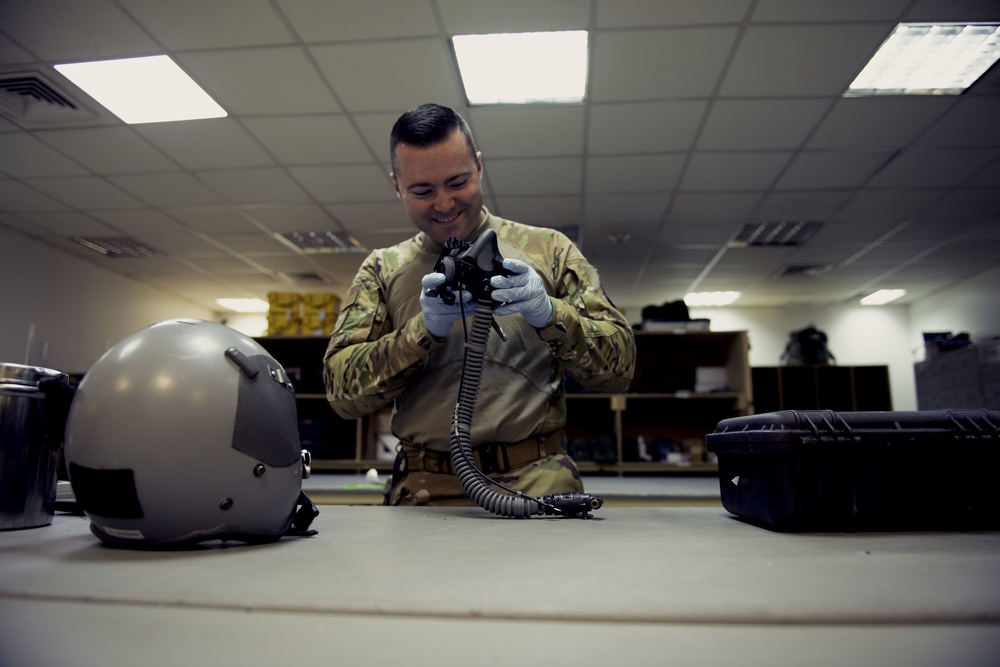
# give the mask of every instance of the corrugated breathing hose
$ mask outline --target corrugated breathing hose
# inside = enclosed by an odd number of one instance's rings
[[[540,514],[568,516],[579,515],[583,518],[589,518],[589,512],[602,506],[604,500],[588,494],[568,493],[535,498],[509,488],[489,478],[475,467],[471,444],[472,419],[483,373],[484,361],[490,330],[494,326],[493,301],[477,298],[472,324],[467,333],[459,394],[452,420],[450,451],[454,469],[466,494],[481,507],[499,516],[510,518],[525,518]],[[492,489],[491,484],[509,492],[501,493]]]

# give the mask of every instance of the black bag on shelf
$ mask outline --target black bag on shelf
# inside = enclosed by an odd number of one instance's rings
[[[788,341],[781,358],[782,363],[786,365],[829,365],[835,362],[834,356],[828,348],[828,336],[811,324],[808,327],[790,332]]]

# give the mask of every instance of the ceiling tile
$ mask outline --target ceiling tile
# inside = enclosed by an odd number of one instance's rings
[[[687,150],[691,147],[708,105],[706,101],[690,101],[651,102],[623,104],[604,104],[594,106],[590,113],[587,137],[587,147],[589,152],[596,155],[635,152],[661,152]]]
[[[11,180],[0,180],[0,210],[11,212],[34,211],[64,211],[66,207],[47,196],[17,181]]]
[[[61,0],[32,0],[28,2],[0,2],[0,22],[4,32],[43,60],[68,62],[92,59],[96,60],[148,54],[157,50],[157,44],[110,0],[75,0],[71,4]]]
[[[973,221],[947,219],[949,220],[915,220],[902,224],[900,230],[889,239],[888,243],[929,243],[934,244],[947,241],[973,228],[978,224]]]
[[[887,151],[847,152],[813,152],[798,153],[776,185],[776,189],[811,189],[860,187],[894,154]]]
[[[117,127],[58,130],[37,132],[36,137],[89,168],[97,172],[107,174],[126,174],[161,171],[176,169],[178,165],[128,127]]]
[[[865,246],[880,239],[905,224],[897,220],[866,219],[862,222],[840,220],[826,221],[809,242],[803,247],[858,245]]]
[[[151,209],[132,209],[134,210],[112,211],[103,210],[93,212],[93,216],[107,223],[120,231],[125,235],[139,238],[148,235],[164,235],[179,234],[183,232],[183,228],[177,222],[158,211]]]
[[[996,121],[1000,116],[1000,99],[992,97],[970,97],[962,96],[954,106],[916,142],[916,146],[960,147],[1000,146],[1000,123]]]
[[[188,169],[236,168],[243,167],[268,166],[274,162],[244,129],[231,119],[215,119],[174,123],[159,123],[136,126],[136,131]]]
[[[720,94],[725,97],[816,96],[840,96],[873,54],[872,44],[880,44],[889,31],[884,23],[872,24],[859,23],[848,25],[821,25],[769,26],[753,25],[746,30],[720,88]]]
[[[301,47],[274,47],[263,49],[249,49],[188,53],[180,56],[183,65],[188,69],[210,96],[230,112],[242,115],[267,114],[302,114],[339,112],[340,107]]]
[[[246,127],[277,160],[289,165],[331,164],[364,162],[372,159],[372,154],[347,117],[336,115],[319,116],[294,116],[259,118],[251,118],[244,121]]]
[[[44,179],[34,179],[27,182],[29,186],[36,188],[71,208],[80,209],[113,209],[132,208],[140,206],[140,202],[105,180],[97,177],[85,176],[79,177]]]
[[[591,157],[587,162],[586,179],[587,192],[592,194],[642,192],[665,192],[673,189],[681,172],[685,157],[679,154],[660,155]]]
[[[579,105],[564,106],[472,108],[467,115],[479,150],[483,153],[484,161],[494,157],[513,157],[566,156],[581,155],[583,151],[585,109]]]
[[[490,33],[548,31],[585,29],[589,26],[590,3],[578,0],[547,0],[541,3],[531,0],[506,0],[502,3],[486,0],[436,0],[445,30],[450,35],[483,33],[483,25],[489,25]]]
[[[132,237],[157,250],[170,255],[181,256],[193,254],[205,254],[221,252],[217,246],[194,234],[188,233],[175,233],[166,235],[156,234],[152,235],[140,234]]]
[[[718,248],[726,244],[736,233],[742,225],[733,221],[718,222],[704,221],[695,223],[685,222],[668,222],[663,225],[656,240],[657,246],[663,245],[686,246],[703,246]]]
[[[661,218],[669,198],[668,192],[660,193],[612,194],[601,195],[597,194],[588,194],[585,200],[584,220],[587,225],[594,224],[621,223],[626,224],[635,223],[658,222]]]
[[[326,206],[327,210],[348,230],[353,233],[359,233],[365,230],[392,231],[405,231],[412,235],[416,230],[406,216],[403,206],[397,201],[390,202],[345,204],[331,204]]]
[[[407,2],[404,11],[397,0],[367,0],[363,2],[329,2],[313,0],[277,0],[278,6],[301,39],[307,42],[326,42],[383,39],[436,35],[438,30],[434,12],[429,0],[411,0]]]
[[[319,202],[353,201],[383,201],[395,197],[388,175],[378,168],[371,165],[351,166],[301,167],[293,167],[289,169],[293,177]]]
[[[751,3],[749,0],[714,0],[710,4],[700,0],[673,0],[668,3],[643,0],[597,0],[596,24],[598,28],[650,27],[655,26],[677,26],[707,24],[740,23],[744,18]]]
[[[222,197],[189,174],[178,172],[170,173],[126,175],[111,176],[110,180],[139,200],[151,205],[170,208],[177,207],[225,203]]]
[[[242,215],[240,211],[232,208],[222,207],[179,209],[172,211],[172,215],[194,230],[211,233],[248,233],[260,231],[252,222]]]
[[[953,187],[964,181],[995,158],[995,151],[971,149],[910,149],[897,156],[872,180],[871,185],[878,188],[907,187]]]
[[[793,154],[786,152],[709,153],[698,152],[692,156],[680,185],[683,191],[704,191],[708,190],[737,191],[766,189],[773,183]]]
[[[790,100],[719,100],[713,104],[697,144],[698,150],[789,149],[798,148],[830,107],[830,103],[825,100]]]
[[[761,195],[757,193],[689,193],[682,192],[675,195],[665,219],[674,222],[721,221],[730,223],[748,221],[761,200]]]
[[[836,220],[854,220],[861,221],[870,220],[903,222],[925,211],[929,205],[943,196],[944,192],[940,190],[923,189],[907,190],[887,190],[867,189],[857,193],[832,217]]]
[[[809,148],[905,147],[912,142],[953,105],[955,101],[945,96],[875,96],[871,97],[841,98],[807,143]]]
[[[337,223],[322,206],[312,205],[255,207],[249,210],[242,210],[241,214],[245,217],[252,219],[265,228],[272,232],[281,233],[296,231],[304,231],[337,230]]]
[[[560,158],[510,159],[497,158],[489,161],[485,171],[485,176],[489,181],[492,191],[496,196],[513,195],[535,195],[544,194],[563,195],[580,194],[582,187],[582,158]]]
[[[788,22],[796,23],[805,22],[843,22],[873,20],[895,21],[904,8],[911,3],[907,0],[881,0],[874,2],[867,0],[842,0],[832,3],[825,0],[756,0],[752,18],[753,22],[777,23]]]
[[[852,191],[844,190],[840,191],[805,191],[772,193],[764,198],[756,213],[758,221],[777,220],[826,220],[842,207],[852,195]]]
[[[920,218],[948,220],[967,218],[977,221],[1000,215],[1000,189],[994,188],[963,190],[952,192],[941,198],[920,214]]]
[[[22,133],[1,133],[0,138],[0,171],[9,176],[20,178],[81,175],[86,174],[86,170],[32,136]]]
[[[25,220],[29,221],[39,230],[47,234],[68,238],[76,236],[109,236],[114,235],[114,230],[92,217],[76,212],[37,212],[22,216]]]
[[[572,196],[518,197],[509,196],[497,198],[497,208],[492,212],[502,217],[534,226],[558,227],[579,224],[582,208],[582,198],[578,196]]]
[[[171,49],[191,49],[235,47],[253,45],[290,43],[294,38],[267,0],[228,0],[220,2],[205,2],[201,0],[173,0],[166,2],[155,0],[117,0],[150,31],[161,43]]]
[[[214,190],[234,203],[249,204],[306,203],[310,200],[308,195],[284,170],[276,168],[263,169],[225,170],[201,172],[196,172],[197,177]]]
[[[345,108],[352,112],[375,111],[394,111],[398,114],[425,101],[432,100],[455,108],[462,105],[462,92],[456,84],[454,65],[447,47],[439,39],[340,44],[310,47],[311,52],[322,72]]]
[[[736,27],[708,28],[684,28],[668,30],[622,31],[600,31],[593,39],[589,97],[595,102],[626,101],[678,98],[707,97],[716,86],[737,33]],[[680,66],[686,62],[698,62],[698,67]],[[628,72],[630,76],[622,76],[622,72]]]
[[[0,33],[0,64],[30,63],[36,59],[28,51],[21,47],[4,35]],[[5,12],[13,8],[13,3],[6,3],[0,7],[0,21],[6,26],[10,25],[5,20]]]

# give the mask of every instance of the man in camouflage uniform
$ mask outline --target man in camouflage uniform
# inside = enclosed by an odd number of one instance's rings
[[[552,229],[532,227],[499,218],[484,208],[481,184],[482,162],[466,122],[448,107],[426,104],[402,115],[392,130],[390,149],[394,189],[419,233],[398,245],[373,251],[363,262],[346,297],[324,358],[324,376],[329,404],[344,418],[356,418],[393,403],[392,431],[402,445],[386,494],[387,505],[470,503],[452,468],[449,452],[451,420],[463,365],[465,318],[475,311],[469,293],[460,293],[451,306],[426,291],[443,283],[444,275],[433,270],[446,241],[451,237],[472,242],[487,228],[496,231],[500,253],[511,276],[493,276],[494,313],[508,340],[492,335],[489,339],[471,437],[477,467],[495,480],[531,496],[584,491],[579,471],[566,452],[562,428],[566,420],[564,371],[588,388],[609,393],[624,391],[634,371],[635,341],[628,323],[603,294],[596,271],[566,236]]]

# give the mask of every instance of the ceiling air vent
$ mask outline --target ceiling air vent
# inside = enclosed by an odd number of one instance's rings
[[[157,252],[135,240],[125,237],[73,237],[73,241],[109,258],[136,258],[157,256]]]
[[[823,222],[813,221],[779,221],[775,222],[750,223],[744,226],[734,240],[729,243],[730,247],[792,246],[800,246],[810,239],[822,226]]]
[[[325,276],[317,272],[280,272],[280,275],[296,283],[318,283],[329,284],[333,282]]]
[[[0,115],[24,129],[37,129],[91,125],[109,120],[95,112],[41,71],[27,70],[29,71],[0,71]]]
[[[304,231],[278,234],[278,239],[304,253],[311,254],[368,252],[356,239],[348,235],[340,235],[331,231]]]
[[[833,269],[833,265],[829,264],[815,264],[811,265],[790,265],[782,267],[776,276],[783,278],[795,278],[799,277],[806,278],[820,278],[830,273]]]

